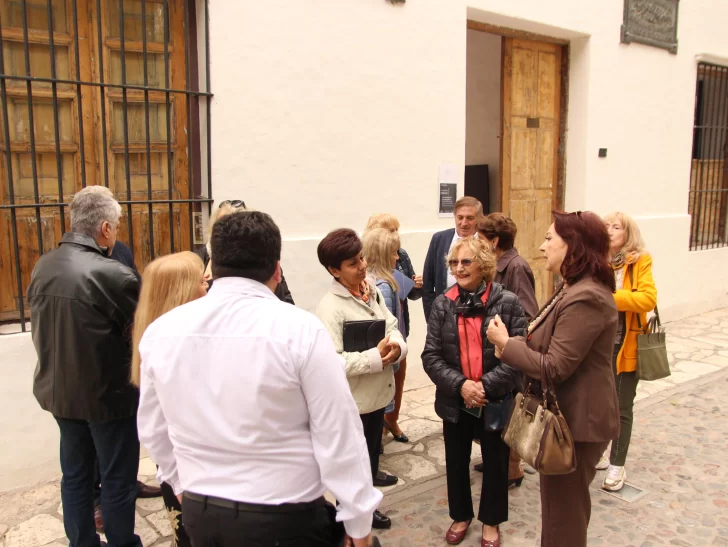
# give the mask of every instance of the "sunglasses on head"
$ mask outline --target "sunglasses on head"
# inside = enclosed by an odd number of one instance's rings
[[[459,265],[457,264],[461,264],[466,268],[472,265],[474,261],[474,259],[464,259],[460,260],[454,259],[448,261],[448,264],[450,268],[455,268]]]
[[[224,200],[219,204],[219,208],[221,208],[226,205],[229,205],[235,208],[240,207],[241,207],[245,208],[246,206],[244,201],[240,200]]]

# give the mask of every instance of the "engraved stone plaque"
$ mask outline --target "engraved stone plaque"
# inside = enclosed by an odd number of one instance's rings
[[[627,44],[635,42],[666,49],[672,54],[677,54],[677,29],[679,0],[624,0],[624,22],[621,28],[621,42]]]

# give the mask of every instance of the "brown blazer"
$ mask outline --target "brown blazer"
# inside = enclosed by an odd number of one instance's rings
[[[540,362],[543,353],[548,373],[554,384],[559,405],[576,442],[600,442],[613,440],[619,434],[619,414],[612,362],[618,317],[613,295],[608,288],[590,279],[583,279],[571,286],[566,286],[552,297],[544,308],[556,299],[552,308],[541,318],[537,319],[527,339],[520,337],[510,339],[503,350],[502,361],[521,370],[534,379],[541,379]]]
[[[497,261],[496,270],[494,281],[503,285],[505,289],[514,293],[518,296],[520,303],[530,321],[537,315],[539,309],[535,293],[535,281],[533,273],[527,261],[521,257],[516,249],[513,247],[503,254]]]

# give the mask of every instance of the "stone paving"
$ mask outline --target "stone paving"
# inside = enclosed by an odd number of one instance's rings
[[[666,325],[673,374],[665,380],[639,384],[633,434],[628,463],[628,483],[643,492],[630,503],[598,489],[605,472],[598,473],[592,491],[593,511],[588,545],[614,545],[627,547],[688,546],[728,546],[728,464],[723,462],[728,445],[728,308]],[[443,537],[450,523],[445,486],[442,426],[433,409],[434,386],[406,392],[400,424],[411,440],[408,444],[395,443],[388,436],[380,467],[401,477],[399,484],[386,490],[382,510],[393,519],[393,529],[378,533],[383,545],[419,546],[444,545]],[[68,544],[63,530],[59,480],[0,495],[0,547],[57,547]],[[522,486],[510,492],[509,521],[501,527],[504,547],[538,546],[540,530],[540,506],[537,475],[527,475]],[[137,531],[145,546],[166,547],[172,546],[171,527],[160,498],[137,502]],[[154,484],[155,465],[147,457],[140,461],[140,479]],[[473,526],[463,546],[479,546],[477,525]],[[474,445],[473,462],[479,461],[479,448]],[[473,472],[474,483],[481,476]]]

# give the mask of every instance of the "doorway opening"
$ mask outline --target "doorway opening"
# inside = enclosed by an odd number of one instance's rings
[[[568,45],[566,41],[469,21],[467,35],[465,194],[481,199],[486,213],[500,211],[513,219],[519,229],[515,247],[529,263],[536,279],[536,297],[543,304],[553,291],[554,277],[546,272],[539,248],[552,219],[551,210],[563,208],[563,195]]]

